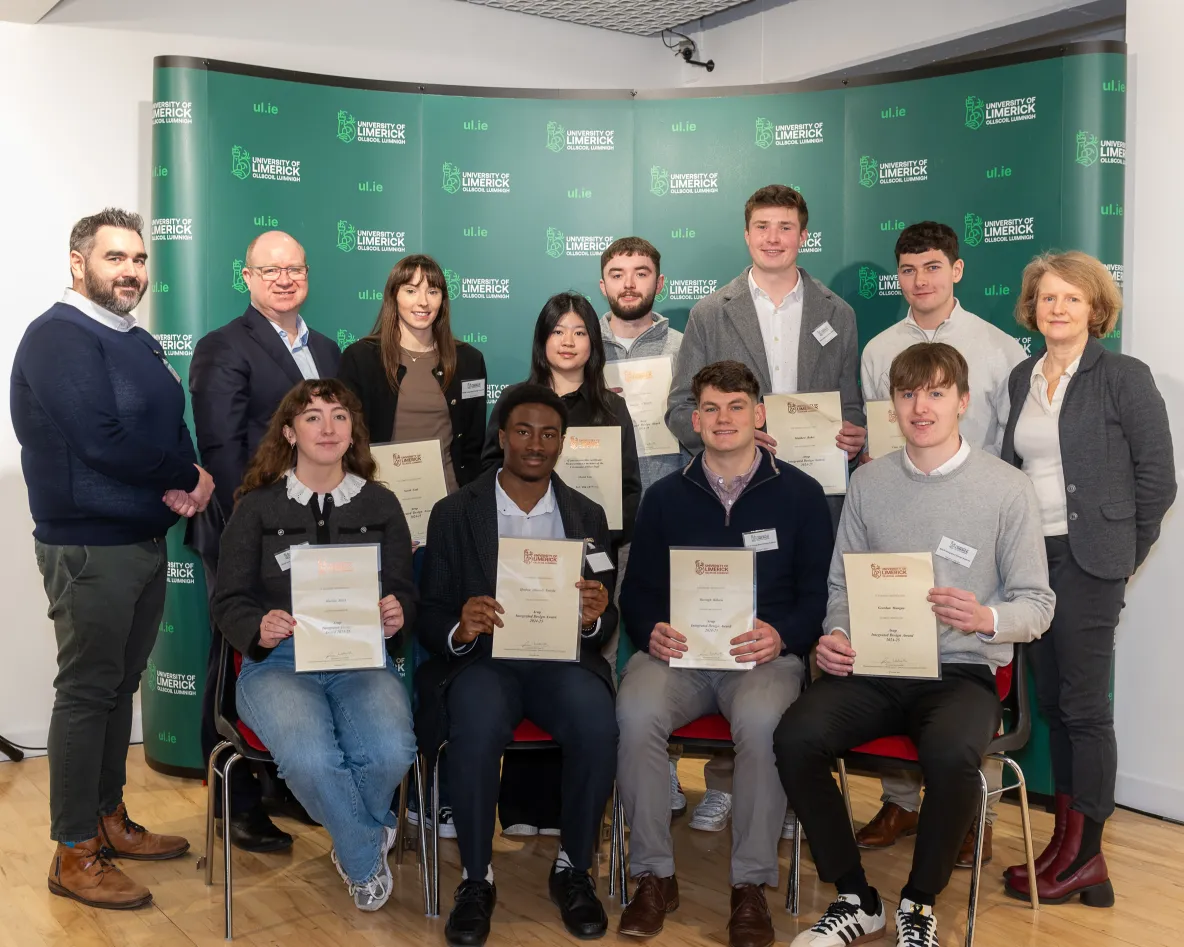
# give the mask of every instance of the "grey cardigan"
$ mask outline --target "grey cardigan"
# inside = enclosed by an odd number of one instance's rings
[[[1128,578],[1139,567],[1159,535],[1161,520],[1177,495],[1172,443],[1165,404],[1147,365],[1137,359],[1107,350],[1098,340],[1090,338],[1065,392],[1058,423],[1067,504],[1069,545],[1075,561],[1084,571],[1103,579]],[[1043,351],[1016,365],[1009,378],[1010,409],[1000,458],[1022,468],[1023,459],[1015,452],[1014,435],[1018,418],[1030,391],[1031,374]]]
[[[762,397],[771,390],[770,372],[756,310],[748,287],[748,268],[740,276],[693,306],[675,362],[673,380],[664,421],[685,448],[693,452],[703,447],[700,437],[693,431],[691,416],[695,406],[691,390],[692,377],[705,366],[721,360],[737,360],[747,365],[758,378]],[[804,284],[803,310],[798,353],[798,391],[841,391],[844,419],[862,427],[866,418],[858,384],[859,360],[855,315],[850,305],[799,267]],[[822,346],[812,333],[827,321],[838,335]]]

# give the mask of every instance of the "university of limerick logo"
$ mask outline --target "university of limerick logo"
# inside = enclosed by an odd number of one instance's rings
[[[445,269],[444,274],[446,282],[447,291],[449,299],[458,299],[461,297],[462,285],[462,278],[458,273],[450,269]]]
[[[557,122],[552,121],[548,121],[547,126],[547,149],[557,153],[564,151],[566,146],[566,131],[563,125]]]
[[[650,189],[653,194],[657,196],[665,196],[669,191],[670,186],[668,169],[655,165],[651,167],[651,185]]]
[[[1076,163],[1087,167],[1097,163],[1100,154],[1098,136],[1083,130],[1078,130],[1076,137]]]
[[[665,282],[661,290],[661,291],[656,294],[654,302],[659,304],[665,302],[669,296],[669,284]]]
[[[337,344],[340,350],[344,351],[349,346],[357,341],[357,337],[347,329],[342,328],[337,330],[336,337]]]
[[[231,173],[240,180],[244,180],[251,176],[251,154],[240,146],[236,145],[232,147],[232,164]]]
[[[878,277],[876,272],[871,266],[861,266],[859,270],[859,295],[866,299],[870,299],[876,296],[878,288]]]
[[[149,690],[155,692],[157,688],[157,667],[154,661],[149,659],[146,667],[144,673],[143,681]]]
[[[459,167],[449,162],[444,162],[443,165],[442,189],[449,194],[455,194],[460,190],[462,178]]]
[[[239,293],[248,293],[248,288],[243,277],[244,260],[240,259],[236,259],[232,261],[232,288]]]
[[[963,242],[969,246],[976,247],[982,243],[984,235],[984,228],[983,219],[979,215],[972,213],[968,213],[964,215],[964,233]]]
[[[985,120],[985,105],[982,99],[973,95],[967,95],[965,102],[965,119],[964,123],[967,128],[974,130],[981,128]]]
[[[337,132],[336,137],[343,142],[348,143],[353,142],[357,136],[357,122],[355,117],[347,111],[343,110],[339,110],[337,114]]]
[[[565,236],[563,232],[555,228],[548,227],[546,233],[546,252],[548,256],[556,259],[564,256],[565,252]]]
[[[772,122],[766,118],[762,117],[757,117],[755,121],[755,145],[760,148],[765,149],[771,147],[774,141],[774,126]]]
[[[337,221],[337,240],[336,247],[344,252],[349,252],[355,249],[357,242],[357,232],[355,226],[344,220]]]
[[[878,180],[878,163],[876,159],[867,155],[860,157],[859,179],[859,183],[866,188],[870,188],[875,186]]]

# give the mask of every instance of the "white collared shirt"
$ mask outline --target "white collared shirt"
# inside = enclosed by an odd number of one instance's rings
[[[1080,356],[1063,372],[1050,404],[1048,397],[1048,382],[1043,373],[1047,352],[1035,364],[1032,370],[1029,393],[1022,406],[1014,432],[1014,450],[1023,460],[1022,468],[1032,481],[1041,510],[1043,534],[1047,536],[1066,535],[1068,531],[1066,492],[1059,437],[1059,417],[1062,403],[1071,378],[1079,368]]]
[[[906,469],[915,475],[922,476],[934,477],[947,475],[960,467],[970,455],[970,444],[966,438],[960,437],[960,447],[951,458],[931,471],[927,474],[919,469],[909,457],[907,445],[903,452]]]
[[[110,328],[120,332],[127,332],[137,325],[137,320],[133,314],[121,315],[117,314],[98,305],[88,298],[68,287],[64,292],[61,302],[71,306],[96,321]]]
[[[348,504],[352,498],[359,494],[366,483],[365,479],[351,472],[347,472],[341,482],[330,493],[335,507],[340,507]],[[314,494],[313,490],[298,479],[294,467],[286,473],[286,497],[306,506],[314,495],[318,498],[319,507],[323,510],[325,494]]]
[[[772,394],[795,394],[798,389],[798,353],[802,321],[804,294],[804,280],[799,270],[797,284],[777,306],[766,292],[757,285],[750,267],[748,274],[748,283],[760,327],[769,368]]]
[[[306,380],[321,378],[308,344],[309,330],[302,317],[297,315],[296,341],[290,341],[287,331],[275,321],[268,320],[277,332],[292,355],[303,376]]]

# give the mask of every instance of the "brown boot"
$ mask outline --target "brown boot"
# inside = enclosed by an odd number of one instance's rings
[[[680,904],[676,875],[664,879],[647,871],[637,878],[637,886],[633,897],[621,914],[618,930],[620,934],[637,937],[653,937],[663,930],[665,915],[676,910]]]
[[[889,802],[884,804],[872,820],[855,834],[855,839],[858,846],[867,849],[884,849],[893,846],[899,838],[916,834],[919,814],[904,809],[894,803]]]
[[[766,900],[763,885],[755,884],[741,884],[731,888],[731,914],[728,924],[728,947],[771,947],[775,938],[774,930]]]
[[[100,840],[97,836],[84,842],[77,843],[72,847],[59,843],[48,874],[48,887],[52,893],[73,899],[95,908],[118,909],[129,909],[148,904],[153,899],[149,889],[133,881],[100,853]]]
[[[130,819],[124,803],[120,803],[116,811],[110,815],[101,817],[99,821],[99,836],[107,856],[143,860],[165,860],[183,855],[190,847],[189,842],[181,837],[154,834]]]
[[[975,829],[973,826],[965,838],[956,860],[956,866],[960,868],[973,868],[975,833]],[[981,860],[981,866],[987,865],[992,860],[992,824],[988,822],[985,826],[982,845]]]

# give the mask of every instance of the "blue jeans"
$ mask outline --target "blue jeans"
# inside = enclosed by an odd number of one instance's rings
[[[395,790],[414,760],[416,749],[409,699],[388,655],[386,669],[296,674],[294,667],[294,645],[290,638],[276,647],[267,659],[259,663],[245,657],[237,684],[238,712],[273,754],[279,773],[305,808],[330,833],[341,867],[352,882],[361,883],[372,878],[381,866],[383,827],[396,824],[389,807]]]

